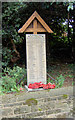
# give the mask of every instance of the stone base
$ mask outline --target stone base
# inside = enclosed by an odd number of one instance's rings
[[[26,90],[31,91],[35,91],[44,90],[46,90],[42,88],[36,89],[31,89],[27,87],[29,86],[25,85]]]

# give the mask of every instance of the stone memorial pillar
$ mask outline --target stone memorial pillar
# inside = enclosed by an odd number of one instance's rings
[[[46,47],[45,42],[46,44],[45,39],[45,34],[27,34],[26,37],[26,45],[27,59],[27,85],[29,85],[29,83],[34,83],[36,81],[37,82],[41,82],[45,84],[46,84]]]

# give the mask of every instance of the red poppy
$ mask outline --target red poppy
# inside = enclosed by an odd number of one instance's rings
[[[48,86],[48,88],[51,89],[55,88],[55,85],[50,83],[49,81]]]
[[[35,83],[33,84],[29,84],[28,88],[35,89],[39,88],[39,86]]]
[[[49,82],[48,85],[49,90],[50,89],[52,84]]]
[[[43,84],[44,85],[41,81],[39,84],[39,88],[43,88]]]
[[[55,87],[55,85],[50,83],[50,81],[48,84],[44,84],[41,82],[38,83],[36,82],[32,84],[30,83],[28,87],[28,88],[35,89],[41,88],[46,89],[54,89]]]
[[[50,89],[54,89],[55,87],[54,83],[53,85],[50,86]]]
[[[30,83],[28,87],[28,88],[32,88],[32,84]]]
[[[34,84],[38,85],[40,84],[36,82]]]
[[[39,88],[43,88],[43,85],[45,84],[41,84],[40,83]]]
[[[48,89],[48,83],[47,85],[43,85],[43,89]]]

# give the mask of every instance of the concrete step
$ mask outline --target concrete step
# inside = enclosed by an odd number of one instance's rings
[[[60,116],[64,113],[69,113],[70,117],[74,111],[73,110],[73,100],[75,99],[73,95],[72,94],[71,95],[72,91],[69,95],[68,91],[66,95],[66,92],[61,92],[64,94],[56,94],[52,96],[51,94],[50,96],[50,91],[44,91],[44,94],[43,91],[39,91],[41,92],[36,93],[38,92],[32,93],[28,93],[28,95],[31,95],[29,96],[28,97],[26,92],[24,96],[24,93],[21,94],[21,97],[20,95],[16,95],[15,97],[15,95],[11,96],[11,94],[9,95],[2,96],[2,100],[4,101],[0,102],[0,108],[1,108],[0,112],[0,116],[8,118],[18,117],[19,118],[35,118],[40,117],[40,118],[44,117],[42,118],[47,118],[48,115],[48,118],[55,115],[55,116],[59,114],[60,114]],[[59,91],[60,93],[60,90]]]
[[[71,120],[75,120],[73,119],[74,117],[72,116],[74,115],[69,112],[61,112],[59,113],[46,115],[33,117],[36,118],[60,118],[58,119],[63,118],[67,118],[65,119],[69,118]]]
[[[24,103],[25,104],[21,103],[23,104],[21,105],[22,104],[18,105],[19,103],[16,105],[6,107],[2,107],[1,112],[2,110],[2,116],[8,117],[6,116],[11,116],[15,115],[16,116],[22,114],[22,115],[26,115],[27,117],[32,116],[36,117],[37,115],[40,116],[45,114],[46,115],[55,113],[56,115],[56,113],[65,112],[65,111],[70,112],[73,107],[73,100],[71,99],[72,100],[66,99],[68,98],[61,100],[63,99],[59,100],[55,100],[51,101],[53,100],[50,101],[48,98],[48,101],[46,97],[46,99],[41,98],[43,99],[39,99],[37,104],[31,103],[33,104],[28,103],[30,104],[28,105]],[[43,102],[41,101],[44,100]]]
[[[40,111],[27,113],[16,114],[7,116],[3,116],[3,118],[73,118],[73,113],[72,113],[69,111],[65,111],[63,112],[58,109],[50,110],[51,109],[44,111]]]
[[[70,87],[61,88],[57,89],[52,89],[40,91],[31,92],[25,91],[22,93],[20,93],[8,94],[1,96],[0,97],[2,98],[0,98],[2,102],[1,104],[5,104],[17,102],[24,101],[31,98],[40,99],[41,98],[45,98],[57,96],[60,96],[64,94],[71,95],[73,96],[73,87],[70,86]]]
[[[36,101],[38,102],[36,103],[40,105],[41,104],[45,104],[43,103],[47,102],[51,101],[49,102],[53,101],[64,100],[68,99],[66,100],[70,101],[68,100],[73,100],[73,96],[69,96],[69,95],[64,94],[62,95],[57,96],[49,97],[51,96],[44,98],[38,98],[40,99],[31,98],[30,97],[30,102]],[[14,107],[23,105],[27,104],[26,101],[29,100],[28,98],[27,100],[19,101],[14,101],[6,103],[1,102],[3,103],[1,104],[0,105],[2,107],[6,107],[4,108],[9,107]],[[32,101],[32,100],[33,100],[34,101]]]

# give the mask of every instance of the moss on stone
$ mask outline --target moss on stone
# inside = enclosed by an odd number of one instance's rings
[[[42,111],[42,109],[40,108],[37,110]]]
[[[65,99],[69,97],[68,96],[67,94],[63,94],[63,98]]]
[[[37,101],[38,102],[36,99],[32,98],[28,99],[27,99],[25,103],[25,104],[29,106],[33,105],[37,105]]]

